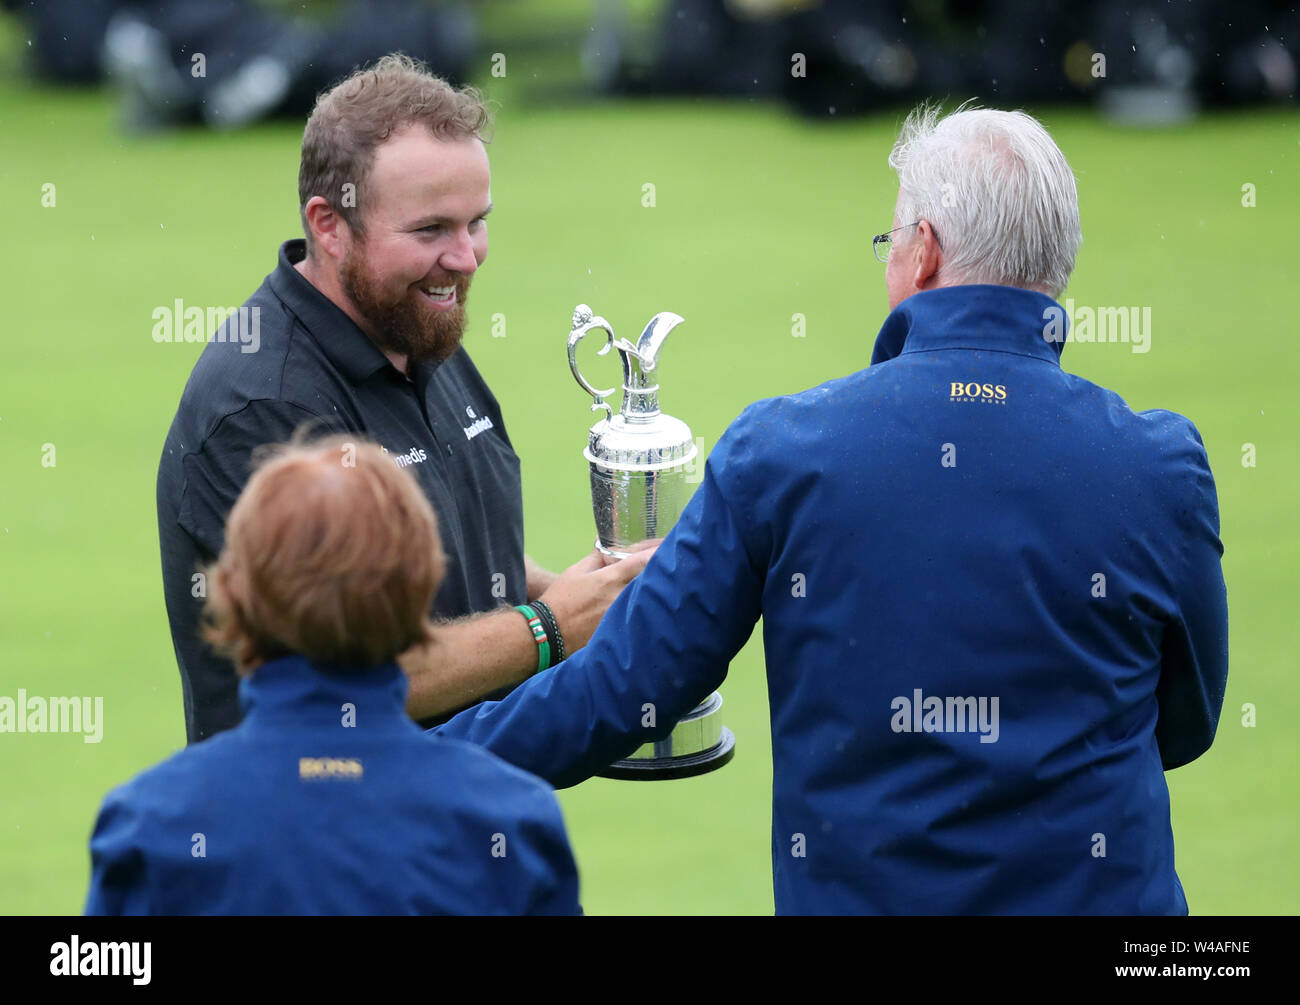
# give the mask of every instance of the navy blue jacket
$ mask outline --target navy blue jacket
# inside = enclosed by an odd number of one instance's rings
[[[408,680],[395,663],[366,673],[323,675],[301,656],[269,661],[239,685],[245,717],[237,727],[185,749],[107,795],[91,839],[92,871],[86,914],[579,914],[577,872],[553,789],[474,745],[427,736],[403,711]]]
[[[771,715],[774,794],[772,850],[777,913],[1187,913],[1176,869],[1165,770],[1187,763],[1211,746],[1227,673],[1227,614],[1216,493],[1202,442],[1191,421],[1164,410],[1135,413],[1117,395],[1060,369],[1060,344],[1043,337],[1051,298],[1024,289],[971,285],[914,294],[887,317],[870,368],[803,393],[759,402],[744,410],[712,451],[701,486],[647,568],[614,602],[588,646],[505,698],[462,713],[435,731],[478,743],[558,786],[572,785],[669,730],[673,721],[716,687],[762,615]],[[642,728],[645,702],[655,703],[657,728]]]

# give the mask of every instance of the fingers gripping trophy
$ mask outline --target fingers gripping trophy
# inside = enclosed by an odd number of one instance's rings
[[[584,455],[588,462],[598,548],[604,555],[622,560],[636,543],[667,534],[690,498],[698,451],[687,424],[660,411],[656,367],[660,350],[669,333],[685,319],[668,311],[653,316],[635,344],[616,338],[609,323],[584,304],[575,308],[567,345],[570,368],[579,385],[593,398],[592,411],[606,413],[592,428]],[[676,725],[666,739],[647,744],[602,772],[602,777],[637,780],[658,780],[703,774],[725,765],[734,755],[735,735],[721,723],[722,697],[715,691]],[[612,347],[621,355],[624,399],[617,414],[605,400],[616,388],[595,389],[580,372],[576,355],[578,343],[593,330],[603,330],[607,339],[597,355],[606,355]]]

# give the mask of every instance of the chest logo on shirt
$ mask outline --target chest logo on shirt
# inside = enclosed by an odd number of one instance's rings
[[[462,427],[467,439],[471,440],[480,433],[488,429],[495,428],[490,416],[478,417],[475,412],[472,406],[466,405],[465,410],[468,417],[473,421],[467,426]]]
[[[383,451],[391,456],[397,466],[402,467],[425,462],[428,456],[425,450],[414,446],[409,451],[403,454],[393,454],[386,448],[380,447]]]
[[[1007,397],[1007,389],[1005,385],[999,384],[995,385],[987,383],[963,382],[958,381],[950,383],[950,401],[959,402],[979,402],[1005,404]]]

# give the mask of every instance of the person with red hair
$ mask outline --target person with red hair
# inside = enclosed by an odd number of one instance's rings
[[[551,787],[475,745],[428,736],[405,713],[408,682],[396,656],[418,644],[436,653],[441,642],[428,614],[446,567],[434,512],[414,480],[376,445],[339,435],[309,442],[300,437],[268,452],[229,514],[222,554],[204,573],[207,592],[203,637],[236,666],[244,718],[238,726],[175,755],[108,794],[91,838],[92,874],[86,914],[579,914],[577,872],[556,797]]]

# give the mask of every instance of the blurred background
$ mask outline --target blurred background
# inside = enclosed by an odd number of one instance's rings
[[[569,375],[564,346],[573,305],[586,301],[629,337],[661,309],[687,318],[664,352],[662,403],[710,446],[749,401],[804,389],[865,367],[888,302],[870,236],[890,229],[897,184],[885,161],[903,115],[921,99],[1030,110],[1051,130],[1078,176],[1084,239],[1066,310],[1150,309],[1144,340],[1069,343],[1064,368],[1117,391],[1135,408],[1170,407],[1200,427],[1218,483],[1231,617],[1231,672],[1218,737],[1209,754],[1169,775],[1178,867],[1193,914],[1294,913],[1300,908],[1297,644],[1297,450],[1294,404],[1300,357],[1293,293],[1300,218],[1300,16],[1291,2],[1015,2],[992,0],[536,0],[317,2],[230,0],[0,0],[0,318],[0,694],[103,696],[103,736],[0,733],[0,913],[79,913],[88,876],[87,840],[103,793],[184,745],[180,684],[163,607],[153,488],[162,441],[201,344],[153,340],[156,307],[240,305],[274,266],[278,243],[300,234],[295,184],[302,127],[315,95],[361,63],[401,49],[454,81],[475,83],[497,102],[490,259],[475,279],[466,346],[499,398],[523,468],[528,551],[558,569],[587,552],[594,533],[583,457],[589,404]],[[700,778],[650,784],[595,780],[561,793],[589,914],[771,913],[771,760],[761,644],[757,631],[722,689],[738,755],[725,769]],[[1106,506],[1080,485],[1078,506]]]

